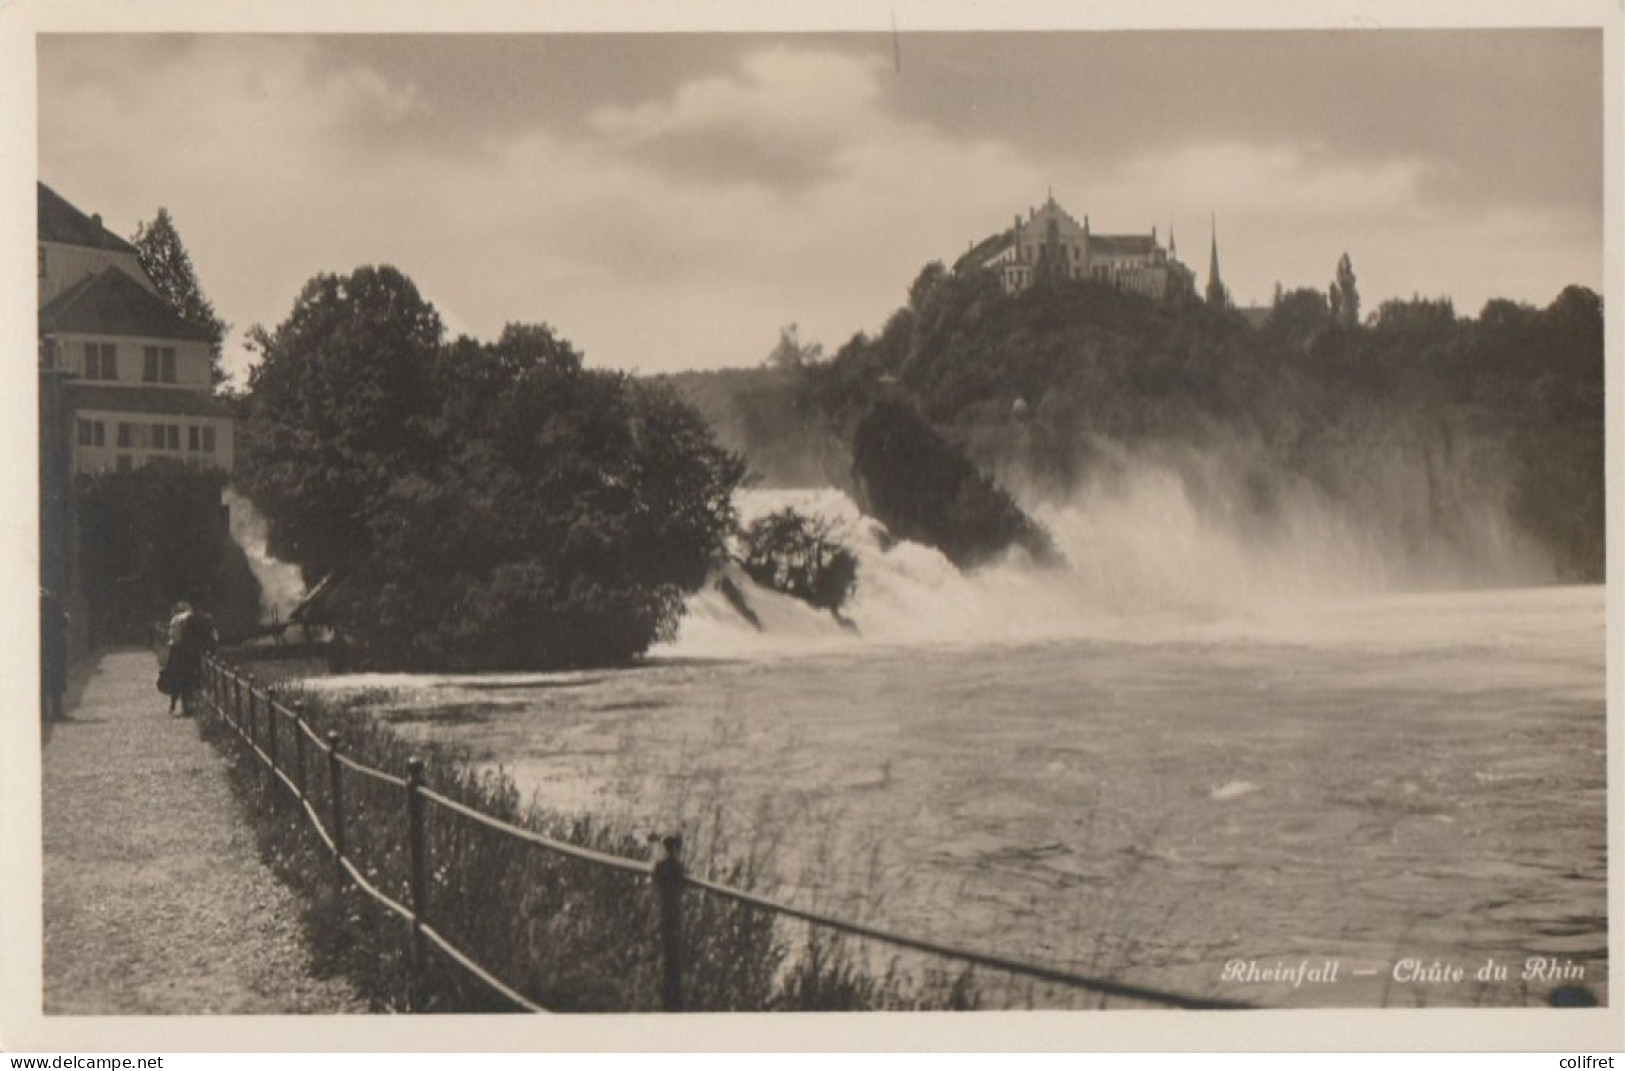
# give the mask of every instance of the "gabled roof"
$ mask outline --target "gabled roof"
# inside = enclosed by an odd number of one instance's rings
[[[41,335],[70,332],[109,335],[122,335],[212,343],[214,339],[207,329],[183,320],[167,303],[114,265],[81,280],[58,295],[39,311]]]
[[[161,415],[215,417],[234,417],[232,409],[221,399],[198,390],[172,387],[146,387],[97,384],[69,381],[66,394],[69,404],[77,410],[92,410]]]
[[[135,254],[136,248],[101,225],[99,218],[88,216],[43,183],[38,181],[38,240],[117,252]]]
[[[1149,235],[1091,235],[1089,241],[1089,251],[1091,255],[1125,256],[1153,254],[1157,247],[1155,239]]]
[[[1016,241],[1010,231],[1003,231],[983,240],[956,261],[953,268],[955,272],[983,267],[987,261],[1011,246]]]

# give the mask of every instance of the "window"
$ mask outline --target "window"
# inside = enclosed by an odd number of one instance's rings
[[[92,445],[93,439],[92,422],[81,419],[77,421],[77,436],[79,445]]]
[[[133,467],[131,456],[127,454],[121,454],[117,456],[117,470],[120,472],[131,472]]]
[[[204,452],[212,453],[215,449],[216,442],[216,438],[215,434],[216,430],[213,426],[204,426],[202,429],[202,448]]]
[[[150,448],[156,450],[160,450],[164,449],[165,439],[165,425],[156,423],[151,426]]]
[[[174,347],[166,347],[148,346],[143,348],[143,382],[158,382],[173,383],[177,382],[177,374],[176,351]]]
[[[91,422],[93,445],[99,447],[105,446],[105,426],[103,422],[99,421]]]
[[[57,364],[57,348],[55,338],[43,338],[40,345],[40,359],[42,368],[48,370],[56,369]]]
[[[111,343],[102,343],[86,342],[84,346],[84,378],[94,380],[114,380],[118,379],[116,359],[116,345]]]
[[[122,449],[129,449],[132,445],[132,425],[125,422],[120,422],[117,426],[117,446]]]
[[[191,452],[197,452],[200,448],[200,430],[198,426],[193,425],[187,427],[188,437],[188,450]]]
[[[178,425],[169,425],[167,429],[167,449],[177,451],[180,449],[180,429]]]

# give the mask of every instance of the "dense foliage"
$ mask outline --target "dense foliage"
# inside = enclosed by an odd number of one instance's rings
[[[1167,305],[1088,282],[1041,286],[1009,296],[989,272],[954,274],[929,265],[878,336],[857,335],[828,360],[802,369],[772,403],[849,442],[861,428],[872,446],[883,429],[869,414],[877,399],[906,399],[930,429],[988,472],[1061,497],[1130,456],[1178,457],[1193,495],[1233,514],[1269,519],[1287,488],[1308,487],[1373,527],[1385,544],[1416,555],[1491,538],[1483,529],[1498,517],[1541,548],[1557,578],[1599,580],[1603,574],[1603,344],[1601,299],[1582,287],[1567,288],[1547,309],[1491,300],[1476,320],[1459,318],[1447,300],[1386,301],[1362,323],[1351,320],[1359,308],[1352,264],[1343,262],[1328,289],[1280,292],[1266,322],[1255,329],[1236,311],[1199,304]],[[904,498],[923,495],[911,479],[953,482],[901,447],[888,447],[897,466],[888,483],[873,457],[860,462],[862,482]],[[887,405],[888,420],[909,421],[905,408]],[[920,436],[917,426],[888,437]]]
[[[510,325],[494,345],[463,338],[443,346],[439,317],[405,277],[392,268],[363,268],[346,277],[324,275],[310,281],[289,318],[273,332],[257,332],[264,356],[250,380],[249,413],[241,464],[243,483],[269,520],[270,551],[301,566],[310,582],[331,574],[338,578],[324,613],[345,632],[366,664],[456,668],[535,668],[623,661],[674,629],[685,593],[699,587],[733,525],[731,494],[743,474],[742,462],[716,445],[703,421],[666,389],[583,367],[581,356],[545,326]]]
[[[258,624],[260,588],[241,549],[232,541],[220,498],[224,475],[214,471],[189,469],[176,462],[156,461],[129,472],[113,472],[80,477],[76,487],[81,534],[82,587],[90,601],[90,615],[97,643],[143,642],[152,623],[167,619],[172,603],[184,599],[210,612],[224,637],[245,635]]]
[[[218,384],[226,377],[221,364],[221,347],[229,327],[217,314],[211,302],[204,296],[188,253],[167,209],[160,206],[152,223],[141,223],[132,241],[136,249],[139,262],[159,293],[183,320],[207,331],[211,341],[211,375],[213,383]]]
[[[906,403],[883,399],[858,424],[854,439],[854,473],[862,506],[898,537],[935,545],[956,565],[965,569],[984,563],[1013,546],[1022,547],[1038,562],[1052,564],[1058,559],[1048,534],[1020,510],[1010,496],[974,467],[961,452],[946,442]]]
[[[838,612],[852,594],[858,581],[858,560],[855,554],[833,537],[828,521],[785,508],[753,521],[741,535],[743,567],[755,582],[805,601],[813,607]]]

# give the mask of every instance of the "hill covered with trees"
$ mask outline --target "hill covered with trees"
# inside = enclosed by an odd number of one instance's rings
[[[1471,318],[1459,316],[1448,300],[1388,301],[1361,319],[1355,272],[1345,256],[1327,290],[1278,293],[1268,318],[1256,329],[1233,310],[1200,303],[1164,304],[1089,283],[1060,283],[1007,295],[992,275],[926,266],[878,335],[857,334],[828,359],[711,376],[707,415],[719,414],[750,464],[773,480],[796,478],[778,460],[815,453],[834,482],[856,490],[850,451],[859,427],[877,405],[905,404],[981,470],[1032,495],[1066,497],[1109,478],[1131,458],[1152,458],[1178,472],[1194,498],[1250,523],[1268,524],[1293,495],[1313,494],[1367,523],[1385,544],[1419,561],[1502,537],[1539,547],[1556,579],[1597,582],[1604,574],[1603,312],[1598,294],[1570,286],[1543,309],[1496,299]]]

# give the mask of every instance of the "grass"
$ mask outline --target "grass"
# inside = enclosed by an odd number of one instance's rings
[[[552,1011],[633,1012],[660,1010],[660,950],[654,890],[648,879],[560,856],[431,804],[426,808],[427,920],[452,943],[508,985]],[[685,897],[682,946],[686,1011],[971,1009],[980,1006],[980,980],[968,967],[921,965],[819,927],[787,923],[771,913],[690,888]],[[515,1010],[509,1002],[432,948],[415,975],[407,925],[339,875],[294,794],[276,780],[229,725],[206,717],[201,732],[231,758],[233,787],[246,806],[263,855],[277,876],[300,893],[317,972],[346,975],[374,1011],[495,1012]],[[475,772],[459,753],[434,745],[408,744],[365,711],[375,696],[320,697],[283,686],[277,693],[280,702],[302,701],[307,723],[321,735],[336,733],[342,753],[358,762],[402,778],[412,755],[422,758],[427,786],[491,817],[606,853],[634,859],[649,858],[650,838],[623,825],[557,814],[521,797],[512,780],[501,772]],[[348,858],[382,893],[410,904],[404,790],[345,768],[340,775]],[[687,862],[690,872],[748,892],[771,880],[773,848],[733,852],[718,820],[709,827],[673,830],[704,849]],[[307,744],[301,765],[292,721],[279,717],[274,743],[280,766],[303,785],[310,805],[330,827],[333,800],[330,760]],[[254,719],[261,750],[271,750],[263,698]]]

